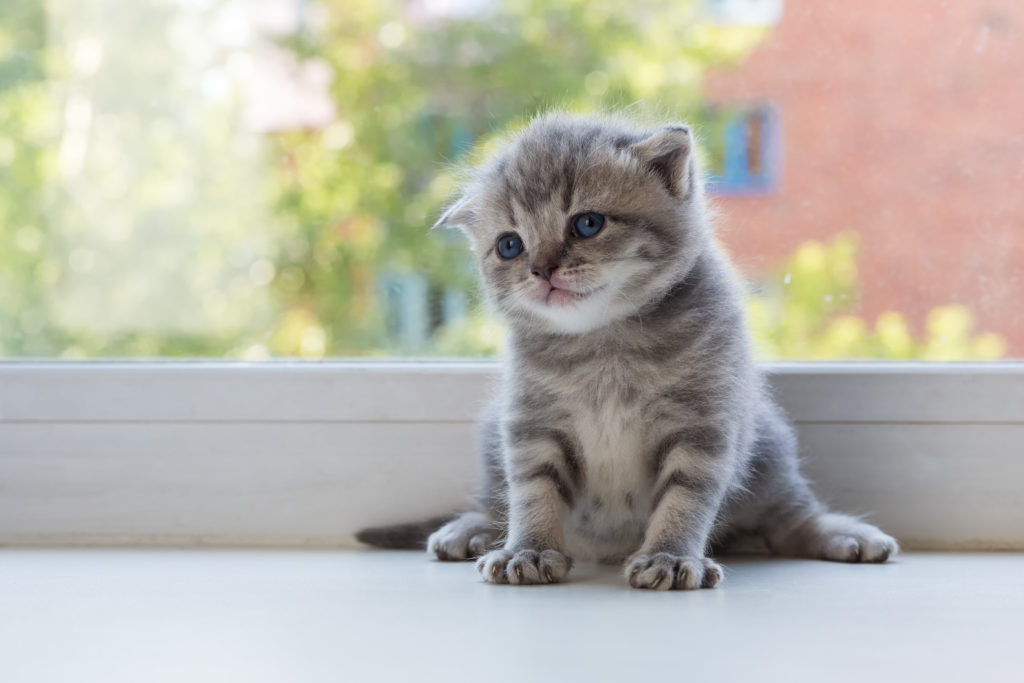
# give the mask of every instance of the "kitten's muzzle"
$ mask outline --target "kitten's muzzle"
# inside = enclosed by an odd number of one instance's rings
[[[551,273],[550,277],[536,283],[536,297],[538,301],[550,305],[561,306],[578,303],[604,287],[581,289],[578,283],[573,283],[555,273]]]

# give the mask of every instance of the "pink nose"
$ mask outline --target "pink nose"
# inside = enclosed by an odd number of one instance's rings
[[[535,276],[541,277],[550,281],[552,273],[558,268],[557,264],[549,263],[544,263],[540,264],[531,264],[531,273]]]

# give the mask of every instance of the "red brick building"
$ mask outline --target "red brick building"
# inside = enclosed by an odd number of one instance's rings
[[[855,2],[788,0],[781,21],[742,65],[710,73],[706,85],[710,100],[727,103],[768,102],[777,113],[780,155],[777,184],[768,193],[720,197],[725,241],[746,271],[754,276],[777,264],[806,239],[826,240],[842,230],[859,232],[862,297],[856,312],[872,321],[882,310],[901,310],[919,330],[926,312],[938,304],[963,303],[974,313],[979,329],[1002,333],[1010,343],[1010,356],[1024,357],[1024,3],[1013,0],[864,0]]]

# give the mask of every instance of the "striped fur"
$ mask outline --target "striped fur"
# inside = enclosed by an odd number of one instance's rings
[[[427,543],[441,559],[461,559],[483,553],[477,565],[486,580],[499,583],[549,583],[565,579],[573,557],[623,561],[625,577],[633,587],[659,589],[713,587],[722,579],[722,569],[706,556],[711,538],[741,533],[759,534],[774,552],[844,561],[883,561],[896,551],[895,541],[870,525],[825,510],[798,471],[795,438],[753,364],[737,278],[713,239],[690,131],[685,125],[643,130],[624,120],[551,114],[537,119],[476,170],[460,198],[439,222],[464,229],[476,254],[484,292],[509,325],[510,342],[501,391],[482,422],[484,487],[480,508],[443,526]],[[573,232],[573,217],[589,212],[604,216],[601,231],[586,239]],[[512,232],[522,240],[524,251],[513,258],[503,258],[495,246],[497,238]],[[552,286],[577,293],[557,300]],[[550,281],[541,274],[554,265]]]

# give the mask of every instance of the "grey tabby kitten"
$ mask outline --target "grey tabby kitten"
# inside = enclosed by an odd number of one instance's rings
[[[438,222],[461,227],[471,240],[485,291],[510,328],[501,394],[482,420],[483,489],[479,509],[452,518],[427,539],[428,550],[444,561],[480,557],[476,565],[488,583],[549,584],[565,580],[575,557],[621,561],[630,586],[657,590],[712,588],[723,579],[722,567],[707,556],[710,540],[756,533],[775,553],[848,562],[883,562],[898,550],[895,540],[872,525],[826,510],[798,471],[796,440],[752,360],[739,283],[712,235],[690,129],[682,124],[644,131],[623,120],[550,114],[537,119],[473,174],[460,199]],[[407,546],[423,528],[409,525],[361,532],[360,539],[381,546]]]

